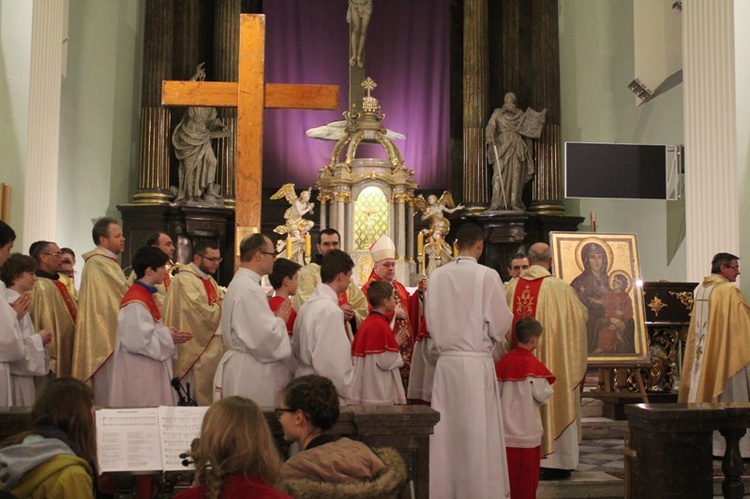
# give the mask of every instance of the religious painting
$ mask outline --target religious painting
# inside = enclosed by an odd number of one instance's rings
[[[550,239],[553,262],[553,274],[571,285],[588,311],[587,331],[588,347],[588,361],[590,365],[613,366],[648,362],[647,340],[642,283],[635,234],[572,233],[568,232],[551,232]]]

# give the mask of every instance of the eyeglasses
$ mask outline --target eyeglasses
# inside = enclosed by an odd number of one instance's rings
[[[59,251],[55,252],[50,252],[44,253],[42,254],[47,255],[55,257],[59,257],[63,254]]]
[[[734,269],[735,271],[739,271],[739,266],[735,266],[727,265],[725,266],[731,269]]]
[[[297,409],[285,408],[276,408],[274,411],[277,418],[278,419],[280,419],[285,412],[287,412],[291,413],[296,412]]]
[[[276,253],[274,252],[261,251],[259,252],[265,255],[276,256]]]
[[[214,263],[220,263],[224,260],[223,259],[222,257],[208,257],[199,254],[198,256],[204,259]]]

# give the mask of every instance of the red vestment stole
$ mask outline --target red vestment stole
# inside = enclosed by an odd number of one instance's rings
[[[523,317],[529,317],[536,318],[536,313],[538,302],[538,297],[541,286],[544,279],[550,276],[545,276],[537,279],[529,280],[519,277],[516,286],[511,310],[514,316],[511,330],[512,344],[513,348],[517,347],[517,343],[515,333],[515,325],[518,320]]]
[[[151,314],[153,319],[157,322],[161,321],[161,314],[155,301],[152,293],[142,285],[138,284],[137,280],[128,290],[122,300],[120,306],[122,308],[131,303],[140,303],[146,307]]]
[[[362,323],[358,332],[354,339],[351,350],[353,356],[363,357],[367,355],[379,354],[386,351],[399,352],[399,346],[390,328],[389,322],[385,315],[378,312],[373,311]]]
[[[74,301],[70,295],[66,285],[58,280],[52,280],[62,297],[64,303],[74,323],[75,323],[76,319],[76,306]]]
[[[551,386],[555,382],[555,377],[530,351],[519,347],[512,349],[495,364],[496,376],[499,381],[522,381],[528,377],[546,378]]]
[[[404,309],[408,319],[400,319],[395,321],[393,328],[394,335],[403,330],[407,330],[409,334],[409,340],[402,345],[400,349],[404,364],[400,369],[400,373],[404,384],[404,388],[407,389],[415,338],[419,328],[419,301],[418,296],[410,297],[409,293],[400,282],[393,280],[391,283],[396,291],[397,301]],[[366,297],[370,283],[384,280],[373,270],[367,282],[362,288],[362,290]],[[395,311],[385,316],[389,324],[393,321],[395,315]],[[368,301],[368,310],[372,311]]]

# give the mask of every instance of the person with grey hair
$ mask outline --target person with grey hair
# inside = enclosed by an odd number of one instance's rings
[[[240,246],[240,267],[232,280],[222,303],[222,312],[217,334],[222,336],[225,350],[214,377],[214,402],[226,396],[238,395],[252,399],[260,406],[277,407],[281,389],[292,379],[295,367],[292,357],[292,351],[286,325],[291,309],[290,301],[281,304],[275,312],[271,312],[266,295],[261,287],[261,279],[272,272],[276,255],[270,238],[262,234],[254,234],[244,239]]]
[[[693,310],[687,336],[678,400],[682,403],[719,402],[750,402],[750,308],[739,289],[733,285],[740,273],[739,258],[732,254],[724,252],[715,255],[712,260],[711,273],[695,288]],[[713,446],[713,456],[724,456],[725,440],[714,431]],[[743,457],[750,457],[750,439],[747,435],[740,440],[740,449]]]
[[[536,357],[556,375],[555,391],[548,404],[542,408],[542,423],[544,430],[541,445],[541,480],[567,479],[579,464],[580,406],[580,392],[587,367],[587,310],[572,287],[560,279],[550,274],[551,252],[547,243],[539,242],[532,245],[528,252],[531,266],[506,287],[507,302],[514,314],[514,323],[523,317],[534,317],[544,326],[545,340],[539,345]],[[505,341],[514,347],[518,344],[512,329]]]
[[[50,358],[50,369],[56,377],[70,376],[73,351],[73,342],[75,330],[75,321],[77,310],[76,303],[65,283],[61,282],[58,270],[62,251],[56,243],[48,241],[37,241],[30,246],[29,253],[37,261],[36,280],[33,287],[30,313],[32,321],[37,330],[50,330],[53,334],[53,340],[47,347]]]
[[[97,248],[82,255],[84,259],[77,315],[72,367],[72,375],[80,380],[93,383],[95,405],[106,405],[110,383],[108,361],[113,353],[120,303],[128,288],[127,280],[117,258],[124,249],[125,238],[120,224],[114,218],[102,217],[94,225],[91,236]]]

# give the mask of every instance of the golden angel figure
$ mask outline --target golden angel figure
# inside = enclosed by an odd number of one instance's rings
[[[291,204],[284,214],[285,224],[277,226],[274,230],[275,233],[287,236],[285,240],[277,241],[277,251],[281,252],[285,247],[291,247],[291,256],[288,250],[282,255],[305,266],[304,256],[305,256],[306,237],[314,225],[313,221],[303,218],[305,214],[313,214],[314,203],[310,201],[311,193],[311,188],[303,191],[297,196],[294,183],[286,183],[271,197],[272,201],[284,198]]]

